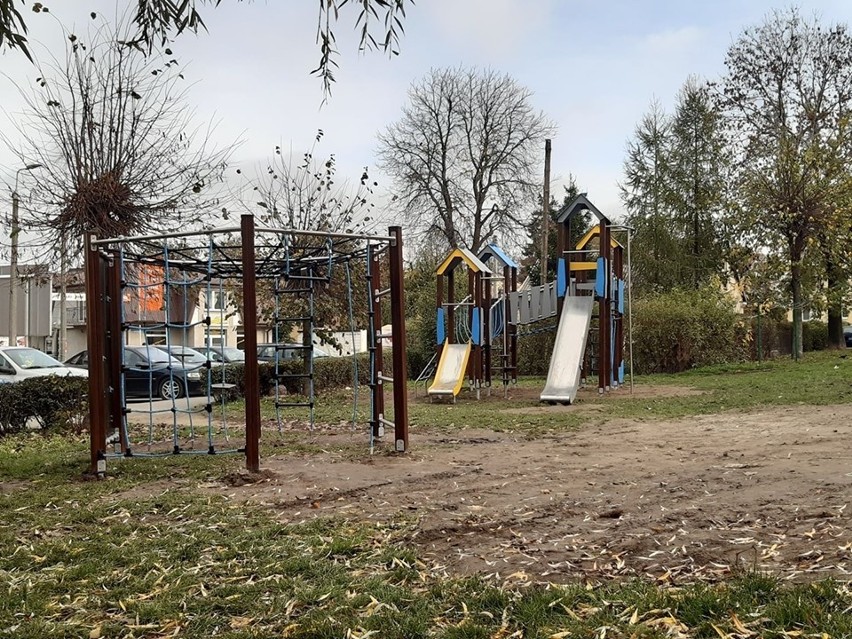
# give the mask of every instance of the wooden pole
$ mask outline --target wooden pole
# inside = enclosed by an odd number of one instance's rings
[[[550,186],[551,164],[551,140],[546,138],[545,143],[544,177],[543,194],[542,218],[541,259],[541,269],[540,284],[544,285],[547,281],[548,265],[548,249],[550,221]]]
[[[241,218],[241,249],[243,285],[243,304],[244,350],[246,354],[245,369],[245,405],[246,437],[245,450],[247,471],[259,472],[259,442],[261,430],[259,372],[257,356],[257,311],[256,288],[255,243],[255,227],[253,214],[243,214]]]
[[[106,447],[105,426],[107,415],[105,363],[104,333],[103,282],[100,256],[97,247],[92,243],[97,239],[94,234],[87,233],[85,239],[86,299],[87,327],[87,349],[89,364],[88,388],[89,392],[90,465],[90,473],[101,477],[106,471],[105,458]]]

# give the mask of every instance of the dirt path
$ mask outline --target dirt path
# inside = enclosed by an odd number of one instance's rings
[[[263,461],[269,472],[261,482],[239,486],[207,486],[208,490],[268,505],[285,522],[328,516],[384,521],[404,514],[418,521],[410,540],[424,557],[454,573],[482,572],[501,579],[565,581],[646,575],[664,582],[722,578],[737,570],[754,567],[797,580],[828,576],[847,577],[852,569],[852,529],[849,503],[852,498],[852,405],[825,407],[798,407],[757,413],[704,416],[676,422],[615,421],[559,436],[530,441],[490,431],[463,430],[453,437],[414,433],[417,444],[409,457],[382,455],[353,461],[350,449],[335,445],[336,437],[327,437],[328,452],[314,455],[288,455]]]

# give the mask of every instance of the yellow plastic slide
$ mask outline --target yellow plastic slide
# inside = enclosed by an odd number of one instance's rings
[[[450,344],[447,340],[443,347],[441,356],[433,383],[428,390],[428,395],[446,395],[457,396],[464,384],[464,380],[468,362],[472,347],[470,342],[459,344]]]

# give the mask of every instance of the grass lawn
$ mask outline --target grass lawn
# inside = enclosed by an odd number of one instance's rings
[[[792,586],[767,575],[745,572],[724,583],[669,587],[646,580],[561,586],[448,575],[439,567],[425,563],[400,540],[417,523],[403,512],[389,521],[366,523],[345,517],[284,525],[265,504],[233,500],[219,480],[243,466],[240,457],[174,457],[128,460],[112,466],[114,473],[107,481],[87,482],[80,477],[87,460],[87,442],[75,437],[28,435],[0,439],[0,636],[25,639],[123,637],[444,637],[448,638],[573,637],[852,637],[852,592],[848,583],[826,580]],[[526,399],[463,400],[454,405],[413,401],[410,413],[415,430],[456,430],[465,426],[515,432],[529,438],[600,422],[612,417],[649,420],[803,404],[824,405],[852,402],[852,362],[835,353],[812,355],[799,365],[784,361],[700,370],[676,376],[654,376],[637,380],[642,387],[685,386],[702,392],[686,395],[628,394],[625,388],[605,400],[601,409],[520,413],[510,409],[538,407],[533,395],[542,380],[524,380],[520,388],[531,393]],[[345,392],[321,396],[317,420],[340,424],[351,418],[351,403]]]

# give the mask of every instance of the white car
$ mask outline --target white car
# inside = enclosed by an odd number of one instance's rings
[[[53,375],[83,377],[88,377],[88,371],[68,367],[52,357],[36,349],[28,347],[0,347],[0,383],[16,382],[27,378]]]

